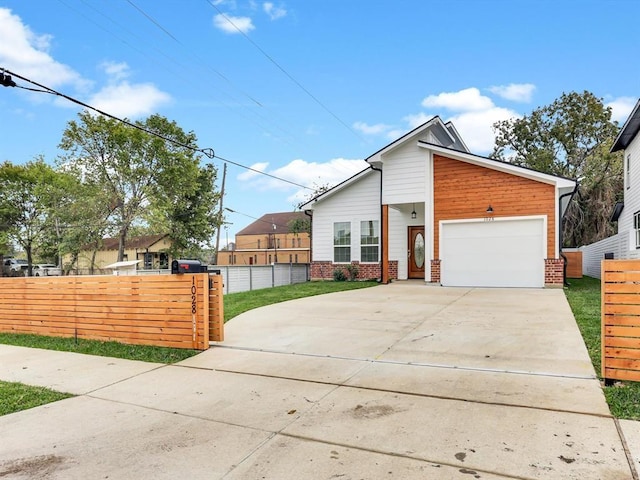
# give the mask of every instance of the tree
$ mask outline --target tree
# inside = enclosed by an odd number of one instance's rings
[[[0,165],[0,182],[2,186],[2,193],[0,197],[0,213],[5,231],[9,239],[14,241],[22,247],[26,253],[28,264],[28,274],[31,275],[34,252],[37,248],[42,248],[47,240],[47,235],[50,230],[52,213],[61,202],[66,193],[65,184],[67,180],[66,176],[56,171],[40,157],[23,165],[15,165],[7,161]]]
[[[62,161],[83,174],[85,183],[94,184],[103,191],[112,212],[111,216],[119,238],[119,261],[123,260],[125,241],[132,227],[139,224],[145,224],[159,233],[168,233],[174,244],[175,253],[193,244],[207,239],[216,225],[213,213],[218,198],[213,185],[217,173],[212,166],[204,168],[199,166],[200,159],[196,152],[197,139],[193,132],[185,133],[177,124],[155,114],[136,124],[148,131],[155,132],[160,137],[102,116],[93,116],[87,112],[79,113],[79,121],[70,121],[64,132],[60,147],[69,153]]]
[[[564,94],[550,105],[541,107],[524,117],[497,122],[494,126],[496,137],[493,157],[547,173],[579,180],[578,193],[566,213],[564,228],[564,246],[578,246],[588,244],[615,234],[614,228],[609,220],[612,208],[623,192],[623,168],[621,155],[608,153],[618,131],[617,123],[611,121],[611,108],[605,106],[603,100],[586,91],[580,94],[575,92]]]

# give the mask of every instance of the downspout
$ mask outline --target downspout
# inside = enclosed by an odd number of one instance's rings
[[[566,256],[562,251],[563,247],[563,221],[566,213],[566,209],[565,212],[560,215],[559,222],[559,254],[563,259],[563,286],[569,286],[567,279],[567,264],[568,260]],[[574,195],[578,192],[579,185],[576,181],[576,185],[573,191],[564,194],[559,197],[559,212],[562,212],[562,199],[565,197],[570,196],[570,198],[567,207],[570,205]]]
[[[312,210],[304,210],[304,214],[309,217],[310,224],[309,229],[309,239],[310,243],[309,248],[309,266],[307,274],[307,280],[308,282],[311,278],[311,274],[312,254],[313,254],[312,247],[312,229],[313,217]]]
[[[379,189],[380,193],[380,226],[382,226],[383,214],[382,198],[383,188],[383,180],[382,176],[383,174],[382,169],[374,167],[372,163],[369,167],[373,170],[380,172],[380,185]],[[380,245],[381,259],[380,257],[381,277],[378,283],[381,283],[384,276],[385,276],[382,270],[383,263],[382,258],[382,254],[385,250],[384,249],[384,240],[385,236],[381,230],[380,241]],[[389,274],[387,271],[387,277]]]

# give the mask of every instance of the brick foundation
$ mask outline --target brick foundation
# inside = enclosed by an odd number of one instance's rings
[[[345,269],[345,273],[348,275],[345,264],[335,264],[331,262],[311,262],[311,280],[333,280],[333,273],[335,269],[340,268]],[[358,267],[358,273],[357,280],[381,279],[381,265],[379,264],[352,262],[351,264]],[[398,261],[389,261],[389,279],[398,279]]]
[[[439,259],[433,259],[435,260],[431,260],[431,280],[429,280],[433,283],[440,283],[440,270],[441,260]]]
[[[550,287],[563,287],[563,276],[564,260],[561,258],[557,259],[545,259],[545,286]]]

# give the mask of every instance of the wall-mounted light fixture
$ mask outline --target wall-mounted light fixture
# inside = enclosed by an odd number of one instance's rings
[[[417,214],[415,210],[415,202],[413,205],[413,209],[411,213],[411,217],[412,219],[416,219],[417,218]]]
[[[494,212],[493,207],[489,204],[488,208],[486,209],[486,213],[488,214],[492,214]]]

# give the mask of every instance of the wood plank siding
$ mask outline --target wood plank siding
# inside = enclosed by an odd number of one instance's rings
[[[434,258],[440,258],[439,245],[439,220],[472,219],[487,217],[486,209],[490,204],[494,210],[493,217],[506,217],[536,215],[547,215],[547,258],[555,258],[556,225],[555,212],[555,186],[445,157],[434,154]]]

